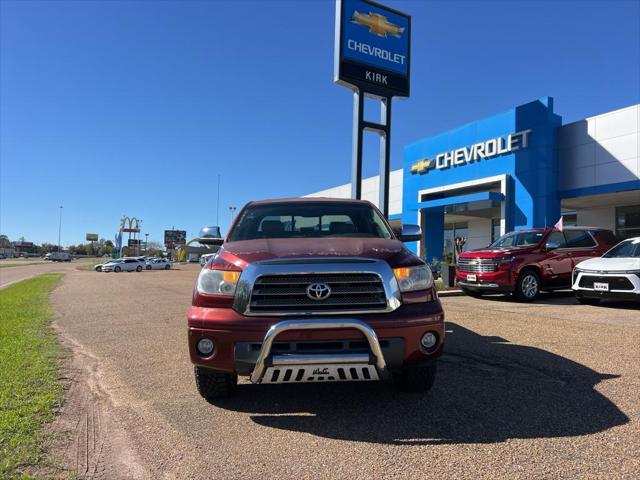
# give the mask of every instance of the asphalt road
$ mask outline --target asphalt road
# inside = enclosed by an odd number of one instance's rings
[[[0,262],[0,265],[20,264],[20,266],[0,267],[0,289],[16,282],[24,280],[43,273],[52,272],[65,272],[73,270],[78,264],[77,262],[56,262],[38,263],[15,259],[8,259]]]
[[[72,354],[65,369],[69,384],[68,400],[53,428],[64,435],[51,454],[63,458],[67,469],[87,478],[530,478],[640,478],[640,311],[637,306],[578,306],[570,295],[547,295],[534,305],[517,304],[499,297],[479,300],[466,297],[450,297],[443,300],[448,321],[446,347],[434,389],[427,395],[399,393],[389,385],[373,383],[284,386],[256,386],[242,382],[237,396],[212,407],[197,395],[186,347],[186,315],[197,267],[189,265],[178,270],[112,274],[71,270],[52,296],[61,338]]]

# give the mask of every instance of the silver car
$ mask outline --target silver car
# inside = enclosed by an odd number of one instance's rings
[[[170,261],[164,258],[154,258],[156,259],[151,259],[146,262],[146,269],[149,270],[162,269],[166,270],[171,269],[172,265]]]
[[[114,272],[129,271],[127,272],[135,271],[140,272],[144,269],[144,264],[140,260],[133,258],[121,258],[108,263],[102,266],[102,272],[108,272],[112,271]]]

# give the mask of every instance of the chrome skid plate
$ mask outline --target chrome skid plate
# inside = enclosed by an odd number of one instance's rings
[[[373,381],[380,380],[375,365],[365,364],[338,364],[332,365],[322,364],[310,365],[287,365],[271,367],[267,368],[261,382],[262,384],[301,383],[336,382],[343,381]]]

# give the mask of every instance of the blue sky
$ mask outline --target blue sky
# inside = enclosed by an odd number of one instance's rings
[[[0,1],[0,9],[0,231],[14,239],[21,236],[36,242],[57,242],[58,206],[64,205],[62,244],[80,243],[88,231],[112,239],[122,213],[140,218],[150,239],[161,240],[163,229],[174,226],[194,235],[201,226],[216,224],[216,175],[221,174],[220,223],[225,231],[230,219],[228,205],[240,206],[252,199],[301,195],[350,181],[352,100],[350,90],[332,83],[334,3],[330,1],[102,1]],[[384,2],[412,15],[412,97],[393,103],[392,167],[401,167],[403,145],[543,96],[555,96],[555,109],[567,122],[640,102],[640,1],[434,2],[388,1]],[[374,174],[377,160],[376,137],[366,138],[365,174]]]

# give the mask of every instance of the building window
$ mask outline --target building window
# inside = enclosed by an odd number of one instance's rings
[[[496,218],[492,219],[492,226],[491,243],[495,242],[501,235],[501,219],[499,218]]]
[[[468,236],[468,222],[459,222],[455,223],[444,224],[444,239],[443,262],[451,264],[455,263],[454,246],[455,237],[462,237],[467,240]],[[462,249],[466,251],[466,248]]]
[[[633,237],[640,236],[640,205],[633,205],[635,206],[616,207],[616,235],[620,241],[621,240]]]
[[[563,220],[563,226],[573,227],[577,226],[577,213],[575,212],[567,212],[569,213],[564,213],[562,214]]]

